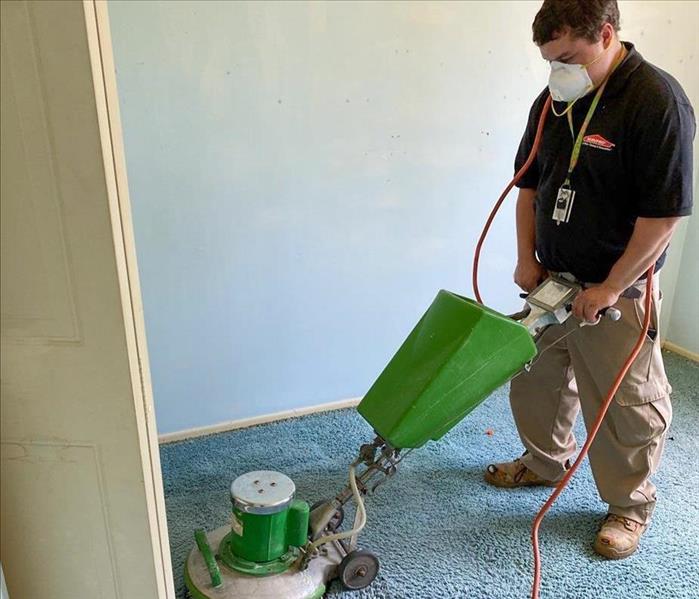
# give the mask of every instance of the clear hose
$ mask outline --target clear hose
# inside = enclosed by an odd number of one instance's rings
[[[356,476],[356,462],[350,465],[349,474],[349,482],[353,497],[356,503],[357,515],[355,519],[355,526],[350,530],[321,537],[310,544],[308,548],[308,552],[312,552],[323,544],[340,540],[357,535],[365,526],[367,520],[365,506],[357,485]]]

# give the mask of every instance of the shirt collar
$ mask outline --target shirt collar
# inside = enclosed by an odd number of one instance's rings
[[[604,95],[610,97],[618,94],[622,92],[631,74],[645,61],[632,43],[628,42],[622,42],[627,50],[627,54],[619,65],[612,74],[605,89]]]

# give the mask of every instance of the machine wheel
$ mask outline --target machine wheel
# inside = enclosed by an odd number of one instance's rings
[[[366,550],[355,550],[346,555],[338,567],[338,577],[346,589],[351,590],[359,590],[368,586],[373,582],[377,575],[379,570],[379,560],[374,554]]]
[[[338,508],[328,524],[327,529],[331,532],[337,531],[342,524],[344,520],[344,510],[342,506]],[[327,502],[327,500],[321,500],[316,502],[311,506],[310,511],[311,512],[321,505]]]

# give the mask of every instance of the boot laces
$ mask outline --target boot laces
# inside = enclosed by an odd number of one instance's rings
[[[625,528],[631,532],[635,532],[639,524],[633,520],[625,517],[614,514],[607,514],[607,521],[618,522],[622,524]]]

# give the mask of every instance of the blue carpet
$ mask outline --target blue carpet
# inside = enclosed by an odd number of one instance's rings
[[[483,482],[483,468],[487,463],[510,459],[522,452],[509,409],[506,390],[502,388],[443,439],[417,451],[404,461],[397,475],[367,500],[369,519],[361,543],[380,557],[382,570],[373,585],[361,593],[345,593],[335,581],[328,597],[399,599],[451,598],[502,599],[529,597],[532,563],[529,534],[532,517],[548,495],[544,489],[495,490]],[[623,599],[699,597],[699,366],[673,354],[665,353],[666,365],[673,388],[674,419],[660,472],[656,477],[659,499],[653,524],[643,537],[640,551],[629,559],[613,563],[594,555],[591,544],[605,508],[598,497],[586,462],[543,522],[541,547],[544,560],[542,598]],[[229,484],[238,475],[254,469],[274,469],[288,474],[296,483],[298,497],[312,502],[332,495],[346,483],[346,469],[361,444],[372,439],[372,430],[353,409],[300,418],[163,446],[161,452],[173,566],[178,597],[186,596],[181,573],[184,560],[193,543],[193,530],[198,527],[213,529],[226,523],[229,516]]]

